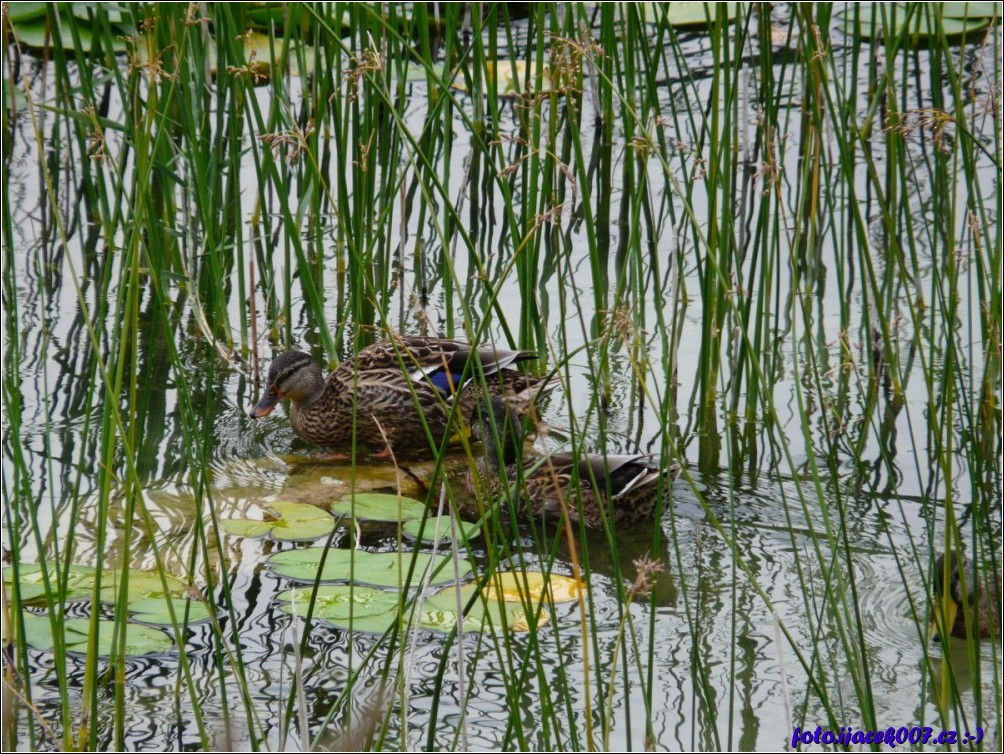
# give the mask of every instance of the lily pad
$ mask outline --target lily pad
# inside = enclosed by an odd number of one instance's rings
[[[299,581],[312,582],[317,578],[319,564],[324,557],[324,566],[320,576],[320,581],[348,581],[375,586],[400,588],[408,573],[412,558],[417,559],[412,584],[416,586],[421,582],[423,573],[430,568],[435,572],[429,583],[435,585],[453,582],[453,567],[448,556],[442,555],[433,556],[426,553],[395,552],[372,553],[364,551],[316,547],[280,552],[270,558],[269,563],[276,574]],[[460,578],[466,577],[471,571],[470,565],[462,559],[459,563]]]
[[[315,57],[312,47],[298,40],[290,40],[286,58],[282,58],[284,40],[259,31],[250,30],[242,36],[241,40],[249,67],[241,69],[238,65],[237,70],[253,72],[255,85],[266,85],[272,77],[272,56],[274,52],[276,66],[283,71],[287,60],[290,74],[296,76],[302,74],[298,64],[302,60],[306,69],[303,73],[311,74]],[[216,47],[210,50],[210,67],[213,73],[217,74]]]
[[[636,4],[643,21],[650,23],[660,22],[665,12],[666,19],[670,26],[681,28],[688,27],[705,27],[715,22],[719,6],[724,6],[727,22],[734,22],[744,8],[749,3],[739,2],[713,3],[709,2],[670,2],[664,5],[648,2]]]
[[[956,16],[937,12],[937,6],[919,7],[911,14],[904,5],[861,5],[854,10],[837,14],[846,34],[872,40],[880,30],[884,38],[889,39],[899,36],[905,29],[908,40],[917,43],[938,37],[940,33],[950,38],[979,31],[988,25],[990,18],[972,14]],[[954,5],[963,6],[967,4],[960,3]],[[961,12],[956,7],[953,12]]]
[[[944,17],[953,18],[993,18],[1000,15],[1000,4],[995,2],[946,2],[941,4],[941,10]]]
[[[313,617],[337,627],[366,632],[383,633],[392,625],[398,614],[399,602],[399,593],[374,588],[351,585],[324,585],[318,587],[314,606]],[[312,587],[299,587],[286,590],[279,595],[283,611],[291,614],[306,616],[312,592]]]
[[[398,617],[400,608],[399,593],[369,587],[346,585],[325,585],[318,587],[312,616],[335,627],[367,632],[382,633],[390,628]],[[471,605],[464,620],[464,631],[478,632],[505,626],[514,631],[529,631],[529,622],[523,607],[482,596]],[[449,587],[426,600],[418,617],[420,627],[431,630],[449,632],[458,623],[456,587]],[[284,591],[279,595],[283,612],[306,616],[312,591],[312,587],[300,587]],[[470,584],[459,588],[461,604],[466,605],[476,591],[476,584]],[[542,612],[537,623],[538,627],[547,623],[548,615]]]
[[[162,631],[152,627],[126,622],[125,652],[127,656],[134,656],[166,652],[174,645],[172,639]],[[25,614],[24,618],[25,624],[25,641],[33,648],[44,651],[52,651],[54,644],[49,617]],[[63,622],[63,643],[66,650],[71,652],[86,653],[88,649],[91,621],[87,618],[71,618]],[[99,620],[96,625],[98,630],[97,653],[102,656],[108,656],[119,648],[115,636],[115,622],[107,620]]]
[[[130,604],[136,601],[154,597],[177,596],[184,594],[186,587],[185,582],[169,574],[165,574],[163,582],[159,573],[129,569],[127,600]],[[115,600],[121,579],[121,572],[108,570],[102,576],[101,600],[110,602]]]
[[[224,530],[234,535],[253,538],[271,534],[272,538],[282,541],[311,541],[330,534],[336,526],[335,520],[325,511],[315,506],[300,503],[284,502],[275,502],[270,507],[279,518],[271,521],[263,521],[244,519],[229,519],[222,522]]]
[[[487,593],[483,592],[470,606],[464,618],[464,630],[469,632],[495,629],[517,631],[528,631],[532,627],[523,605],[502,601]],[[477,584],[468,584],[460,587],[451,586],[430,597],[422,608],[421,625],[426,628],[442,631],[451,631],[458,621],[457,605],[459,588],[460,605],[466,606],[477,591]],[[545,624],[550,620],[547,611],[541,611],[536,622],[536,628]]]
[[[43,2],[16,2],[14,3],[8,3],[7,10],[8,19],[11,23],[22,22],[45,17],[47,3]]]
[[[331,510],[334,515],[373,521],[403,522],[423,518],[426,508],[423,503],[414,499],[396,495],[373,493],[362,493],[343,498],[331,504]]]
[[[441,516],[431,516],[427,519],[423,530],[421,520],[414,519],[404,522],[402,526],[402,532],[411,538],[418,539],[420,530],[422,534],[421,539],[428,541],[451,541],[452,532],[449,514]],[[472,522],[466,522],[458,519],[456,523],[462,538],[469,540],[479,535],[480,531],[479,524]]]
[[[582,582],[567,576],[556,574],[546,574],[538,572],[502,572],[492,576],[484,588],[484,592],[487,596],[504,601],[536,604],[544,600],[548,600],[554,603],[573,601],[578,599],[583,586]]]
[[[96,568],[77,565],[71,565],[68,570],[65,594],[61,598],[65,601],[89,598],[93,590]],[[37,601],[46,595],[46,590],[41,564],[23,564],[19,566],[20,580],[20,594],[23,602]],[[9,592],[13,585],[14,569],[7,566],[4,570],[4,581]],[[58,588],[55,569],[50,565],[48,572],[53,587]]]
[[[508,98],[515,98],[525,94],[546,94],[562,87],[554,85],[547,65],[540,70],[532,70],[528,81],[527,76],[527,62],[523,60],[502,60],[500,61],[486,61],[484,72],[489,84],[496,83],[499,97]],[[470,93],[463,75],[458,72],[453,78],[452,88],[465,94]]]
[[[30,49],[42,49],[53,46],[53,38],[58,35],[62,47],[69,55],[78,52],[88,53],[93,49],[94,35],[89,18],[80,14],[86,13],[88,5],[93,9],[102,4],[94,3],[88,4],[60,4],[60,13],[55,24],[50,26],[48,17],[44,10],[39,14],[37,7],[30,7],[18,16],[11,14],[9,21],[15,38],[22,47]],[[102,40],[109,42],[114,52],[121,53],[128,51],[129,46],[123,38],[131,33],[131,29],[127,29],[119,24],[122,19],[121,11],[115,10],[109,16],[109,20],[113,27],[112,35]],[[22,5],[37,6],[37,3],[14,3],[13,6]],[[74,37],[74,28],[80,43],[78,50]],[[75,19],[66,18],[71,12]],[[74,10],[67,12],[67,6]]]
[[[186,583],[167,573],[162,581],[160,574],[134,569],[128,569],[128,593],[127,598],[129,602],[167,594],[175,596],[184,594]],[[73,564],[69,566],[66,578],[66,591],[60,595],[53,595],[53,601],[59,602],[92,598],[98,571],[92,567]],[[25,564],[20,566],[20,587],[22,602],[39,602],[47,594],[40,564]],[[122,576],[122,572],[108,569],[102,572],[100,599],[104,601],[114,601]],[[12,589],[13,568],[4,568],[4,582]],[[60,588],[56,582],[55,569],[50,566],[48,570],[52,587]]]
[[[129,609],[135,620],[145,623],[168,626],[172,625],[169,603],[173,608],[176,620],[180,623],[184,621],[187,609],[188,613],[188,624],[208,621],[212,616],[207,606],[204,602],[181,597],[161,597],[159,598],[149,598],[129,603]]]

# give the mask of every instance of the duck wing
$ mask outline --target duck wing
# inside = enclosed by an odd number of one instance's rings
[[[539,354],[529,351],[498,350],[488,346],[477,347],[464,342],[446,339],[415,336],[400,336],[381,341],[360,352],[355,359],[346,362],[350,369],[363,373],[373,372],[386,369],[396,371],[400,380],[402,364],[408,379],[415,383],[430,384],[446,397],[457,393],[463,379],[471,380],[477,375],[477,363],[487,378],[520,361],[537,359]]]

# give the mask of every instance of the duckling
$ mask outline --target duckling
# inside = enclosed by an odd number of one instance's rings
[[[999,606],[993,603],[992,583],[985,577],[978,576],[972,560],[958,552],[954,552],[949,564],[947,601],[944,607],[945,625],[950,626],[949,635],[960,638],[966,638],[966,611],[972,624],[972,635],[983,638],[1001,636]],[[945,553],[937,558],[934,571],[934,591],[935,609],[940,609],[940,601],[946,595],[944,580],[946,570]],[[938,639],[936,616],[932,621],[932,635]]]

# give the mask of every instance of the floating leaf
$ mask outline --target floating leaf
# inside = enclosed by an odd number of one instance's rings
[[[498,95],[505,98],[515,98],[527,93],[536,94],[546,94],[562,88],[557,82],[552,81],[551,75],[546,64],[540,71],[531,71],[530,79],[527,79],[527,62],[522,60],[505,60],[501,61],[486,61],[484,71],[488,84],[496,83]],[[452,88],[464,93],[469,93],[463,74],[458,72],[452,79]]]
[[[577,600],[582,588],[582,582],[566,576],[536,572],[501,572],[490,577],[484,588],[485,595],[504,601],[536,604],[546,599],[556,603]]]
[[[381,634],[390,628],[398,617],[400,606],[398,593],[363,586],[341,585],[323,585],[318,587],[312,616],[336,627]],[[504,603],[491,599],[479,598],[472,603],[464,622],[464,631],[473,632],[506,626],[513,631],[529,630],[529,624],[523,607]],[[457,622],[457,587],[449,587],[425,601],[418,619],[422,628],[446,632],[452,630]],[[311,586],[285,590],[279,596],[284,612],[303,616],[307,614],[312,592]],[[461,605],[465,605],[476,592],[476,585],[470,584],[460,588]],[[547,614],[542,612],[536,626],[547,624]]]
[[[166,573],[162,581],[161,574],[135,569],[128,569],[128,602],[168,594],[176,596],[184,594],[186,583]],[[92,598],[98,573],[94,567],[73,564],[66,571],[66,593],[52,595],[53,601],[60,602]],[[46,594],[41,565],[37,564],[20,565],[20,587],[23,602],[40,601]],[[122,576],[121,571],[109,570],[101,571],[101,591],[99,597],[102,601],[115,601]],[[59,589],[55,569],[50,566],[48,570],[52,588]],[[14,570],[9,567],[4,570],[4,579],[10,589]]]
[[[344,516],[351,519],[353,515],[358,519],[392,522],[403,522],[422,518],[425,514],[425,505],[419,501],[402,496],[376,493],[364,493],[346,497],[331,504],[331,511],[337,516]]]
[[[530,631],[530,622],[522,605],[501,601],[483,591],[471,604],[464,619],[464,631],[482,631],[490,629],[507,629],[513,631]],[[459,587],[451,586],[430,597],[422,607],[421,626],[435,630],[449,631],[456,625],[458,616],[457,610],[458,588],[460,604],[466,607],[477,591],[477,584],[469,584]],[[548,611],[541,611],[538,616],[536,626],[540,627],[549,621]]]
[[[54,594],[54,601],[59,602],[91,597],[93,591],[96,568],[71,564],[66,573],[66,591],[61,599]],[[41,564],[23,564],[19,566],[21,598],[23,602],[36,601],[47,594]],[[9,591],[12,587],[14,572],[13,567],[5,567],[4,572],[4,580]],[[60,584],[56,583],[56,570],[51,564],[48,568],[48,573],[52,587],[58,589]]]
[[[185,593],[186,585],[184,581],[165,573],[163,582],[159,573],[129,569],[128,574],[127,599],[128,603],[154,597],[179,596]],[[109,602],[115,601],[122,576],[119,571],[104,571],[102,577],[101,600]]]
[[[946,2],[941,4],[941,11],[943,16],[947,18],[993,18],[1000,15],[1000,7],[999,3],[993,2]]]
[[[125,654],[131,656],[167,652],[173,645],[171,638],[162,631],[151,627],[132,623],[125,623]],[[63,634],[63,644],[66,650],[72,652],[85,653],[89,651],[89,644],[91,621],[87,618],[72,618],[62,622]],[[25,614],[25,642],[37,650],[52,651],[54,644],[49,617]],[[115,633],[115,622],[107,620],[99,620],[96,625],[98,630],[97,653],[102,656],[107,656],[118,650],[118,643]]]
[[[45,17],[47,3],[43,2],[16,2],[7,4],[7,11],[8,19],[11,23],[22,22]]]
[[[312,616],[337,627],[366,632],[383,633],[392,625],[398,614],[399,593],[367,587],[351,585],[324,585],[318,587]],[[279,595],[283,611],[292,614],[306,616],[313,589],[309,586],[286,590]]]
[[[939,14],[934,7],[919,7],[911,14],[903,4],[891,5],[860,5],[853,11],[848,11],[838,15],[846,33],[872,40],[880,31],[885,39],[896,38],[906,30],[907,39],[915,43],[938,37],[941,32],[947,37],[956,37],[981,30],[989,24],[989,18],[974,15],[953,17],[946,14]],[[956,6],[965,6],[963,2]],[[954,12],[960,12],[957,7]]]
[[[270,558],[269,562],[275,574],[300,581],[313,581],[317,578],[319,563],[324,557],[324,567],[319,579],[323,581],[350,581],[377,586],[400,588],[407,575],[413,557],[416,561],[412,585],[418,586],[426,569],[431,567],[436,573],[429,583],[436,585],[453,582],[453,568],[447,556],[441,555],[433,556],[426,553],[395,552],[372,553],[364,551],[317,547],[280,552]],[[470,565],[462,559],[459,563],[460,578],[466,577],[471,571]]]
[[[664,17],[669,24],[674,27],[705,27],[715,22],[719,8],[724,7],[726,22],[734,22],[748,3],[738,2],[715,3],[711,2],[671,2],[664,4],[645,2],[635,4],[643,21],[649,23],[661,22]]]
[[[207,606],[204,602],[181,597],[161,597],[144,599],[129,603],[128,607],[135,620],[145,623],[168,626],[172,625],[169,603],[173,607],[175,618],[179,623],[183,623],[188,610],[188,624],[208,621],[212,616]]]
[[[301,503],[277,502],[269,506],[279,518],[272,521],[261,521],[245,519],[229,519],[222,522],[223,527],[227,532],[238,536],[257,537],[269,534],[276,540],[285,541],[307,541],[317,539],[331,533],[335,527],[335,520],[325,511],[315,506]]]
[[[94,34],[89,19],[68,19],[65,13],[58,15],[56,23],[50,26],[48,16],[43,12],[38,14],[37,9],[29,9],[28,13],[18,18],[11,18],[11,28],[15,38],[22,47],[30,49],[43,49],[54,46],[53,38],[58,35],[62,47],[69,55],[80,51],[88,54],[94,47]],[[117,26],[113,20],[113,31],[111,36],[101,36],[102,44],[107,41],[115,53],[122,53],[129,50],[129,46],[123,37],[128,35],[131,30]],[[78,51],[74,37],[74,29],[81,45]],[[75,8],[81,4],[65,4]],[[110,17],[121,19],[121,15],[116,11],[117,16]],[[73,13],[76,18],[78,10]]]
[[[265,536],[274,528],[275,522],[271,521],[261,521],[249,519],[226,519],[221,522],[222,528],[227,532],[235,536],[250,538],[256,538]]]
[[[414,519],[404,522],[402,532],[412,538],[418,539],[420,530],[422,534],[421,538],[426,541],[451,541],[452,533],[449,515],[445,514],[441,516],[429,516],[425,523],[424,530],[422,528],[422,521]],[[469,540],[477,536],[481,532],[478,523],[457,520],[457,526],[461,533],[461,537]]]

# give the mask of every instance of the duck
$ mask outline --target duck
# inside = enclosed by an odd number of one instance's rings
[[[536,517],[559,521],[566,511],[572,524],[583,524],[590,529],[603,530],[611,519],[616,527],[621,527],[652,520],[659,498],[665,495],[673,479],[680,475],[678,463],[661,464],[659,456],[651,454],[594,454],[551,453],[539,459],[518,459],[523,440],[521,419],[506,402],[492,396],[478,401],[471,416],[471,436],[484,445],[483,454],[467,474],[466,486],[471,493],[477,495],[480,487],[494,498],[507,494],[514,484],[520,484],[518,513],[525,518]]]
[[[552,389],[549,379],[511,369],[513,365],[539,358],[537,352],[476,347],[462,341],[422,336],[396,336],[374,343],[341,364],[325,379],[316,360],[308,353],[294,349],[278,354],[270,364],[265,392],[249,414],[256,419],[269,415],[282,399],[290,400],[289,417],[293,430],[308,443],[327,448],[349,448],[355,435],[356,446],[372,449],[379,456],[416,455],[429,450],[426,428],[438,447],[449,431],[453,403],[459,399],[461,413],[466,415],[477,400],[482,383],[492,395],[503,396],[518,416],[526,413]]]
[[[946,555],[942,553],[936,560],[934,574],[934,601],[936,610],[940,610],[942,600],[947,596],[946,602],[943,606],[945,622],[951,636],[959,638],[967,638],[967,615],[971,623],[972,635],[981,638],[999,637],[1001,633],[1000,613],[999,606],[994,604],[991,581],[978,578],[973,561],[961,553],[954,552],[948,569],[949,583],[945,591]],[[932,636],[939,638],[937,627],[938,615],[933,615],[932,620]]]

